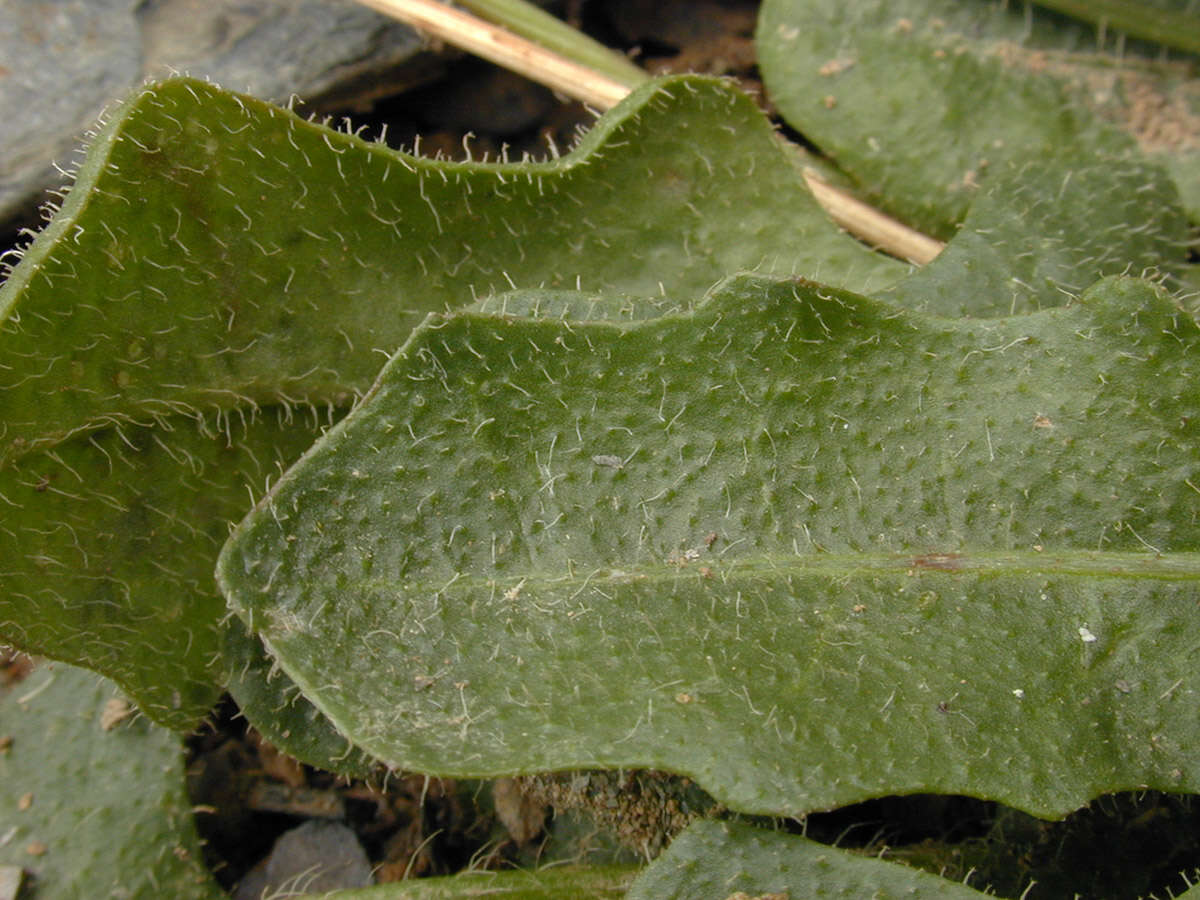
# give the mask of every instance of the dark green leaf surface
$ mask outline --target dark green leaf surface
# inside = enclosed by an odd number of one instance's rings
[[[119,698],[112,683],[90,672],[62,664],[40,665],[29,677],[0,693],[0,734],[12,739],[0,758],[0,864],[24,867],[29,890],[19,895],[25,900],[91,900],[102,898],[169,898],[176,900],[207,900],[224,896],[203,867],[183,778],[183,750],[178,736],[142,717],[128,718],[105,730],[101,723],[107,702]]]
[[[453,876],[425,878],[392,883],[357,890],[339,891],[323,896],[331,900],[454,900],[476,898],[501,898],[505,900],[613,900],[626,895],[626,891],[635,874],[631,867],[595,866],[583,867],[565,866],[534,871],[520,870],[467,873]]]
[[[1044,816],[1061,815],[1100,793],[1144,785],[1187,792],[1200,785],[1195,697],[1200,656],[1197,400],[1192,381],[1198,325],[1143,281],[1113,279],[1091,288],[1076,306],[1006,319],[954,321],[927,317],[820,285],[743,277],[729,281],[692,312],[633,322],[558,322],[473,313],[429,320],[388,366],[369,398],[280,481],[224,549],[217,574],[230,601],[304,692],[357,745],[394,766],[442,775],[489,775],[563,768],[645,766],[687,774],[735,810],[792,815],[884,794],[929,791],[990,797]]]
[[[0,469],[0,636],[28,650],[49,654],[107,673],[157,722],[188,729],[215,703],[226,668],[217,660],[221,639],[216,627],[226,610],[210,574],[216,555],[234,522],[263,490],[318,435],[317,419],[305,412],[286,422],[276,421],[277,410],[267,410],[255,421],[235,419],[226,435],[204,434],[194,421],[181,418],[152,427],[117,427],[23,456]]]
[[[626,897],[631,900],[726,900],[739,891],[752,897],[770,894],[793,898],[871,898],[875,900],[916,897],[932,900],[979,900],[986,895],[954,882],[878,859],[866,858],[800,837],[730,822],[703,821],[693,824],[637,880]]]
[[[1185,245],[1189,226],[1167,175],[1139,156],[1103,154],[1098,148],[1081,164],[1077,147],[995,163],[973,196],[963,225],[936,259],[878,294],[883,298],[913,309],[948,316],[986,316],[1009,315],[1063,305],[1101,277],[1129,273],[1168,276],[1173,288],[1192,266],[1186,266],[1181,248]]]
[[[694,78],[660,81],[641,89],[593,129],[575,153],[541,165],[459,164],[418,159],[304,121],[276,107],[187,79],[152,86],[126,104],[93,151],[61,214],[2,288],[3,348],[11,370],[2,386],[3,459],[113,421],[152,420],[174,414],[204,416],[257,404],[326,404],[362,389],[423,316],[511,286],[618,290],[641,295],[695,295],[732,271],[757,267],[786,274],[836,273],[852,289],[880,288],[906,268],[870,252],[831,226],[753,103],[729,84]]]
[[[667,80],[643,89],[595,127],[576,152],[544,165],[456,164],[418,159],[312,124],[258,101],[185,78],[149,87],[119,108],[95,140],[62,209],[0,290],[0,635],[28,649],[92,667],[114,676],[156,720],[188,728],[215,699],[222,672],[216,661],[220,607],[210,573],[225,528],[250,506],[249,494],[297,458],[321,426],[334,420],[423,316],[515,284],[695,296],[728,271],[751,266],[771,271],[836,273],[857,288],[880,287],[906,270],[836,231],[810,197],[792,161],[750,100],[725,83],[694,78]]]

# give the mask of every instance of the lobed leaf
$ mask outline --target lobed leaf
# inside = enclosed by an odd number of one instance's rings
[[[102,128],[63,208],[0,290],[0,632],[9,640],[111,673],[155,719],[185,728],[212,702],[223,675],[267,737],[309,762],[353,775],[371,759],[440,774],[496,774],[580,766],[652,766],[689,774],[736,809],[789,815],[882,793],[933,790],[992,797],[1055,816],[1102,792],[1136,785],[1195,791],[1196,521],[1195,401],[1189,389],[1197,323],[1142,284],[1112,280],[1058,313],[960,324],[899,310],[990,316],[1048,307],[1129,266],[1185,278],[1186,222],[1169,179],[1055,85],[1003,71],[997,44],[978,51],[964,27],[1011,37],[1014,18],[947,7],[950,28],[912,0],[918,27],[804,29],[817,51],[834,48],[831,142],[854,176],[897,197],[895,208],[945,235],[967,216],[944,255],[919,273],[870,253],[831,227],[753,104],[718,81],[668,78],[637,92],[566,156],[548,164],[449,164],[396,153],[194,81],[177,80],[139,92]],[[245,488],[283,469],[369,385],[381,356],[404,344],[362,409],[315,447],[241,528],[219,563],[224,589],[257,636],[221,618],[209,571],[227,523],[246,509]],[[978,141],[951,141],[952,185],[936,182],[945,154],[889,155],[854,98],[879,99],[881,83],[899,133],[928,129],[930,109]],[[915,112],[894,73],[874,85],[849,39],[902,52],[877,59],[931,85]],[[806,281],[733,280],[697,301],[717,278],[742,269],[805,275],[884,298],[882,303]],[[1061,41],[1040,25],[1020,38],[1028,48]],[[797,35],[776,26],[774,50],[791,55]],[[458,317],[419,319],[465,303],[483,297]]]
[[[112,428],[28,454],[0,468],[0,636],[27,650],[50,654],[107,673],[156,721],[178,729],[190,729],[215,703],[226,668],[220,661],[221,636],[216,627],[226,608],[212,580],[212,566],[230,526],[252,502],[251,493],[299,455],[317,437],[319,421],[308,415],[281,423],[270,410],[265,416],[233,424],[227,438],[206,433],[189,419],[165,420],[154,426]]]
[[[905,268],[868,251],[830,225],[764,118],[745,95],[714,79],[676,79],[643,87],[593,129],[574,153],[544,164],[453,163],[420,159],[315,125],[268,104],[184,78],[148,88],[125,105],[94,144],[78,183],[50,229],[33,245],[0,294],[9,377],[3,385],[4,459],[110,423],[277,405],[341,403],[371,383],[384,354],[394,351],[423,316],[511,286],[618,290],[643,295],[696,293],[733,270],[761,267],[784,274],[824,267],[857,288],[881,286]],[[639,185],[635,211],[624,185]]]
[[[869,253],[833,228],[802,186],[793,161],[749,101],[722,83],[688,77],[646,87],[598,125],[576,152],[547,164],[454,164],[416,159],[306,122],[265,104],[186,79],[151,87],[126,103],[97,137],[64,207],[0,290],[2,370],[0,499],[9,511],[0,619],[7,640],[108,672],[158,720],[186,728],[212,703],[224,672],[217,658],[219,604],[206,574],[225,524],[243,511],[245,491],[296,459],[311,437],[369,384],[380,351],[399,345],[418,316],[491,292],[498,284],[594,286],[586,316],[606,302],[656,315],[685,306],[722,273],[742,267],[818,273],[850,287],[893,287],[892,300],[919,308],[980,314],[1049,305],[1122,259],[1153,267],[1179,215],[1168,202],[1121,256],[1110,241],[1061,241],[1095,191],[1113,192],[1142,170],[1046,168],[1041,181],[1073,186],[1052,205],[1037,190],[992,189],[942,260],[908,278],[899,264]],[[659,292],[658,310],[624,298]],[[641,184],[635,209],[618,184]],[[682,143],[674,136],[690,131],[703,139]]]
[[[882,285],[905,267],[871,253],[830,225],[762,115],[746,97],[722,82],[693,78],[664,80],[642,90],[598,124],[575,152],[546,164],[460,164],[419,159],[302,120],[267,104],[185,78],[150,86],[120,107],[96,137],[64,206],[0,289],[0,505],[6,510],[0,578],[0,634],[27,649],[87,665],[113,675],[156,720],[186,729],[212,704],[224,673],[218,660],[220,603],[209,574],[226,525],[246,510],[247,489],[294,461],[319,429],[368,387],[379,365],[424,315],[513,284],[693,294],[732,268],[837,271],[856,286]]]
[[[1188,792],[1200,784],[1195,716],[1200,478],[1192,367],[1200,326],[1148,284],[1130,279],[1101,282],[1070,307],[993,320],[939,320],[818,284],[734,277],[690,311],[635,321],[573,322],[473,312],[429,319],[390,363],[363,404],[315,445],[240,525],[218,561],[218,578],[229,601],[301,689],[355,745],[395,767],[441,775],[482,776],[574,768],[650,767],[689,775],[731,809],[790,816],[885,794],[927,791],[989,797],[1042,816],[1060,816],[1099,794],[1141,785]]]

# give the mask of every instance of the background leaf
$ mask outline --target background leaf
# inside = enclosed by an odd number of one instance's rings
[[[1176,171],[1188,172],[1188,158],[1200,145],[1194,59],[1183,57],[1169,63],[1153,47],[1139,60],[1140,45],[1122,40],[1120,53],[1096,53],[1099,42],[1093,27],[1012,4],[942,0],[839,3],[832,0],[765,0],[755,37],[765,84],[782,115],[852,175],[867,195],[909,223],[948,238],[992,168],[1005,162],[1039,164],[1044,155],[1074,155],[1075,169],[1095,165],[1095,154],[1139,166],[1133,136]],[[1191,177],[1181,181],[1195,208]],[[1093,207],[1102,216],[1109,196]]]
[[[297,457],[318,433],[314,416],[298,416],[289,423],[277,422],[273,411],[253,422],[234,422],[226,438],[204,433],[192,419],[180,418],[149,427],[120,427],[99,431],[49,450],[30,453],[0,468],[0,635],[27,650],[51,653],[107,673],[156,721],[180,729],[190,728],[216,701],[223,669],[218,659],[222,639],[215,626],[226,610],[210,574],[215,558],[232,522],[250,505],[252,492]]]
[[[1115,156],[1093,148],[1081,164],[1079,147],[1073,146],[993,164],[973,196],[964,222],[936,259],[877,294],[882,298],[915,309],[948,316],[991,316],[1016,314],[1067,304],[1099,278],[1122,274],[1147,274],[1161,277],[1178,290],[1191,269],[1182,250],[1188,239],[1188,224],[1168,176],[1148,160],[1127,154]]]
[[[226,686],[242,714],[271,745],[303,763],[350,778],[367,778],[378,770],[378,764],[342,736],[267,655],[259,639],[249,633],[239,619],[231,616],[222,624],[223,654],[231,669]]]
[[[0,753],[0,831],[6,838],[0,846],[0,863],[24,867],[30,890],[20,896],[33,900],[167,896],[181,900],[206,900],[223,896],[202,864],[190,803],[184,791],[182,748],[178,736],[136,715],[105,729],[102,723],[108,702],[122,703],[111,682],[87,671],[61,664],[40,665],[29,677],[4,691],[0,699],[0,733],[11,739],[11,746]]]
[[[986,895],[957,883],[880,859],[866,858],[796,836],[732,822],[698,821],[674,841],[669,849],[639,876],[627,896],[631,900],[669,900],[676,897],[691,900],[725,900],[740,890],[751,897],[771,894],[786,897],[825,898],[887,898],[918,897],[939,900],[978,900]]]

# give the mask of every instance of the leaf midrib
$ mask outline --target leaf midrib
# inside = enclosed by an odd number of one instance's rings
[[[593,586],[672,581],[688,576],[717,586],[731,580],[773,580],[798,577],[845,578],[875,575],[891,575],[990,578],[1011,577],[1152,579],[1166,581],[1200,581],[1200,552],[1187,551],[1162,553],[1115,551],[969,551],[919,554],[882,553],[813,553],[801,557],[765,555],[722,562],[715,552],[684,562],[665,560],[630,568],[596,567],[586,572],[581,568],[560,576],[541,575],[531,568],[527,574],[481,575],[455,574],[436,579],[435,593],[479,589],[505,591],[561,590],[566,585],[578,591]],[[358,584],[395,589],[396,582],[371,577]],[[412,582],[406,582],[405,589],[416,587]]]

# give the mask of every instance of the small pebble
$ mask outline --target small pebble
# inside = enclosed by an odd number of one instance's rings
[[[280,895],[293,896],[372,886],[373,882],[371,865],[354,832],[341,823],[311,820],[279,836],[264,865],[248,875],[238,886],[234,894],[235,900],[258,900],[265,896]]]

